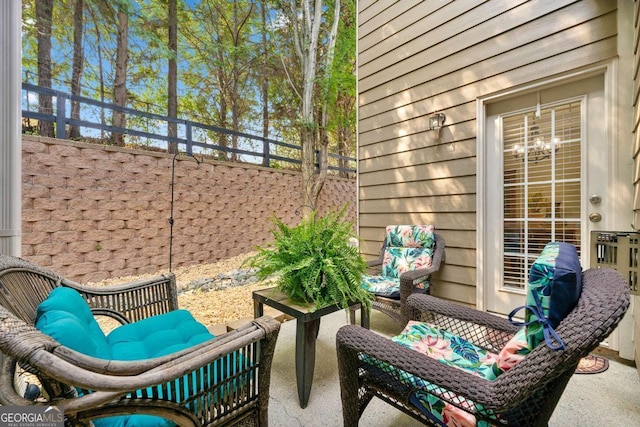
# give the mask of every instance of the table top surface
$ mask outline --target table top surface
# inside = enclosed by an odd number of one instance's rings
[[[322,316],[343,309],[339,304],[333,304],[319,308],[313,303],[305,303],[292,300],[291,298],[279,291],[276,287],[272,287],[256,291],[253,291],[253,300],[259,303],[265,304],[301,320],[307,321],[316,319]],[[360,303],[354,303],[354,305]]]

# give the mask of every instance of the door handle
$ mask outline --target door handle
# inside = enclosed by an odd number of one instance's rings
[[[602,218],[601,214],[599,213],[591,213],[589,216],[589,220],[592,222],[600,222]]]

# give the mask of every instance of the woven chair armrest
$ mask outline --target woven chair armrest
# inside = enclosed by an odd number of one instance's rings
[[[367,269],[366,274],[372,276],[378,276],[382,274],[382,270],[381,265],[375,265],[373,266],[369,266]]]
[[[158,358],[139,361],[117,361],[92,358],[62,346],[52,339],[33,328],[26,325],[16,318],[22,325],[18,333],[4,334],[1,344],[3,352],[19,363],[28,366],[30,371],[40,376],[85,389],[105,393],[80,397],[67,402],[63,401],[55,402],[60,406],[70,410],[77,411],[91,408],[98,401],[109,401],[123,394],[174,381],[253,343],[261,341],[261,350],[245,352],[254,356],[259,353],[261,359],[259,377],[269,382],[270,366],[280,325],[274,318],[263,316],[234,331],[188,349]],[[12,400],[5,395],[11,381],[3,375],[0,387],[4,392],[0,396],[5,402]],[[243,363],[257,363],[257,359]]]
[[[85,298],[95,315],[106,315],[117,319],[122,323],[131,323],[152,316],[178,309],[177,291],[174,273],[170,273],[125,283],[101,287],[96,287],[81,285],[65,279],[61,280],[61,285],[75,289]]]
[[[367,266],[370,267],[375,267],[380,266],[382,265],[382,261],[379,259],[373,259],[375,260],[371,260],[367,261]]]
[[[241,326],[234,330],[218,336],[212,340],[166,355],[152,359],[140,360],[134,362],[128,361],[109,360],[97,359],[75,351],[65,346],[58,346],[52,350],[52,354],[87,371],[102,374],[121,376],[126,375],[135,375],[155,369],[185,357],[193,357],[203,353],[217,351],[216,349],[228,347],[239,339],[258,330],[263,330],[266,337],[277,336],[281,324],[268,316],[262,316],[261,318],[255,319],[251,322]],[[235,347],[231,346],[227,354],[232,352]]]
[[[412,286],[416,281],[420,281],[428,277],[439,269],[439,266],[433,266],[425,268],[418,269],[407,271],[401,274],[400,278],[401,286],[405,283],[409,286]]]
[[[447,365],[413,350],[398,344],[384,337],[356,325],[346,325],[339,330],[336,337],[341,382],[345,387],[349,382],[353,387],[353,382],[358,383],[360,369],[365,365],[370,365],[358,355],[363,354],[393,366],[393,370],[400,370],[419,378],[431,384],[439,386],[454,393],[459,397],[464,397],[478,403],[491,402],[491,406],[495,408],[498,397],[494,392],[492,382],[481,378],[468,372]],[[459,399],[454,396],[444,394],[438,397],[459,407]],[[407,402],[409,396],[403,396]]]

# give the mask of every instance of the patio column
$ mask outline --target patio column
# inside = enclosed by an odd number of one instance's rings
[[[0,52],[4,53],[0,64],[0,253],[17,256],[21,255],[21,152],[21,13],[22,1],[0,0]]]

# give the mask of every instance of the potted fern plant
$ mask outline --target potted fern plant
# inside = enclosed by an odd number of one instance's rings
[[[369,310],[371,303],[371,294],[361,287],[361,277],[367,266],[357,247],[349,244],[349,239],[355,237],[353,231],[354,223],[345,220],[346,206],[337,212],[331,212],[320,218],[315,211],[307,219],[303,219],[298,226],[290,227],[274,216],[272,220],[276,228],[272,230],[274,241],[269,247],[257,247],[257,254],[247,260],[250,266],[256,268],[259,279],[275,276],[277,289],[294,300],[307,303],[314,303],[316,309],[331,304],[338,304],[347,310],[349,303],[360,302]]]

